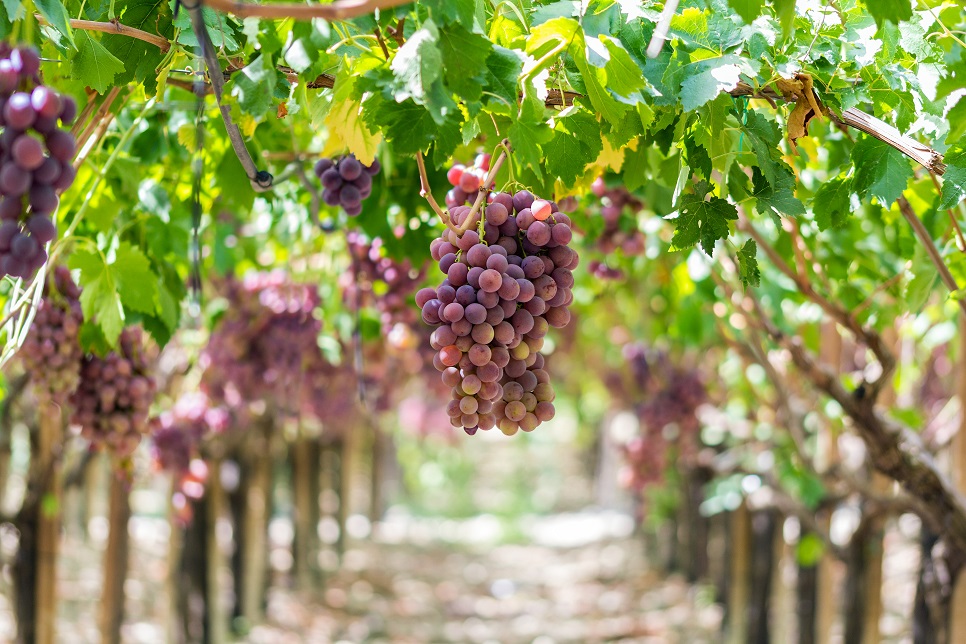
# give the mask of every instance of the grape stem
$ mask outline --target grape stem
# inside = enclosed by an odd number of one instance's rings
[[[225,79],[212,42],[202,15],[202,5],[200,1],[189,10],[193,28],[197,38],[202,56],[208,69],[208,75],[233,149],[250,181],[252,188],[257,192],[263,192],[268,190],[272,187],[273,179],[269,173],[258,170],[251,155],[246,146],[240,130],[231,117],[231,108],[222,102]]]
[[[910,225],[917,237],[924,247],[931,260],[936,267],[943,282],[954,296],[962,312],[966,315],[966,302],[959,295],[960,288],[943,259],[932,238],[904,196],[900,196],[897,200],[900,212]]]
[[[489,192],[492,188],[496,177],[503,164],[507,159],[510,148],[508,139],[505,139],[499,144],[502,149],[500,155],[492,165],[486,177],[481,186],[476,200],[462,225],[457,230],[457,234],[461,236],[476,224],[475,220],[483,206]]]
[[[320,18],[330,21],[342,20],[371,13],[379,9],[390,8],[409,3],[412,0],[338,0],[330,4],[312,5],[289,3],[267,4],[247,3],[234,0],[205,0],[204,4],[210,8],[232,13],[240,17],[254,17],[276,19],[310,20]]]
[[[432,194],[430,187],[423,156],[421,151],[416,152],[416,160],[420,178],[420,196],[426,199],[432,209],[443,224],[451,230],[460,234],[459,229],[452,224],[447,212],[440,208]]]
[[[72,29],[86,30],[131,37],[155,45],[164,53],[170,50],[170,42],[161,36],[115,22],[104,22],[75,19],[70,19],[69,24]],[[50,24],[41,14],[34,14],[40,25],[48,25]]]

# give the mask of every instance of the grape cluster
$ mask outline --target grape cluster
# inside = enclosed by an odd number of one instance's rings
[[[28,279],[48,260],[44,245],[56,238],[56,227],[51,218],[58,205],[58,195],[74,182],[75,172],[71,163],[76,147],[74,137],[58,124],[70,124],[76,116],[77,106],[71,97],[62,97],[41,82],[39,76],[40,57],[35,49],[28,47],[13,48],[7,43],[0,46],[0,125],[3,129],[0,140],[0,274]]]
[[[88,356],[81,362],[80,383],[71,398],[73,409],[72,423],[81,427],[82,436],[98,446],[105,446],[115,457],[124,458],[131,455],[139,443],[142,435],[150,430],[149,409],[156,393],[156,384],[153,374],[153,357],[145,345],[140,327],[128,327],[121,332],[117,351],[109,352],[104,358],[94,355]]]
[[[69,269],[59,265],[53,272],[53,283],[45,283],[45,292],[26,338],[18,354],[26,371],[33,380],[33,389],[40,402],[51,402],[62,404],[77,387],[80,376],[80,366],[83,355],[78,339],[83,316],[79,299],[81,290],[72,280]]]
[[[663,479],[672,451],[679,457],[694,454],[699,442],[700,424],[696,411],[707,399],[707,392],[697,372],[672,364],[666,353],[649,353],[639,345],[628,345],[624,350],[633,378],[644,398],[636,409],[640,424],[640,434],[629,441],[624,447],[626,465],[621,474],[622,483],[639,493],[647,486]]]
[[[302,377],[308,364],[317,359],[320,353],[317,342],[322,323],[314,314],[319,302],[317,289],[309,285],[292,283],[283,272],[251,273],[241,280],[229,279],[222,290],[229,306],[212,333],[200,361],[204,373],[202,383],[206,392],[216,403],[239,409],[251,402],[266,400],[266,396],[284,403],[296,404]]]
[[[359,400],[357,375],[347,359],[338,364],[331,363],[320,356],[307,367],[301,394],[301,410],[303,414],[314,418],[322,423],[324,437],[331,439],[340,437],[361,422],[362,409]],[[347,355],[344,347],[343,356]]]
[[[323,158],[317,162],[314,169],[323,186],[323,201],[330,206],[341,206],[348,215],[355,216],[361,214],[363,200],[371,194],[372,186],[372,177],[378,174],[381,166],[376,158],[370,166],[364,165],[352,154],[333,159]]]
[[[642,255],[645,250],[645,241],[644,233],[637,229],[636,215],[644,208],[644,203],[622,186],[608,186],[602,177],[598,177],[591,186],[592,193],[601,200],[600,212],[604,226],[597,240],[597,245],[602,252],[609,254],[620,248],[625,255],[632,256]],[[629,209],[635,217],[622,221],[622,217],[625,209]],[[608,277],[607,271],[602,271],[599,276]]]
[[[384,255],[382,239],[376,238],[371,240],[361,232],[349,231],[346,235],[349,253],[353,260],[353,270],[343,274],[340,279],[344,299],[350,306],[358,302],[362,306],[374,305],[379,313],[383,331],[390,339],[395,335],[403,334],[409,337],[408,329],[417,322],[418,317],[408,303],[408,299],[417,289],[424,277],[423,270],[416,270],[408,260],[398,261]]]
[[[189,472],[192,460],[200,456],[199,447],[202,440],[206,435],[225,431],[229,424],[229,414],[224,408],[212,407],[209,399],[205,394],[198,392],[185,394],[177,400],[171,409],[160,414],[152,430],[152,456],[159,469],[179,475]]]
[[[431,335],[431,345],[437,352],[433,361],[445,384],[451,387],[453,398],[446,408],[452,424],[471,434],[497,426],[508,436],[520,429],[531,431],[554,416],[554,394],[541,350],[549,327],[561,328],[569,324],[574,270],[579,260],[576,252],[568,246],[572,236],[570,218],[549,201],[537,198],[524,189],[512,195],[508,193],[491,194],[477,230],[469,230],[460,236],[452,229],[431,243],[431,253],[446,277],[436,289],[424,288],[415,295],[425,323],[438,326]],[[463,204],[450,209],[450,216],[455,225],[462,225],[472,210]]]
[[[489,170],[491,157],[489,154],[478,154],[472,165],[455,164],[447,171],[447,179],[453,187],[446,195],[445,200],[447,208],[452,208],[474,202]]]

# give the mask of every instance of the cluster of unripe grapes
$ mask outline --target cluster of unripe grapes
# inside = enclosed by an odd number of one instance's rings
[[[203,387],[215,402],[233,408],[245,407],[250,402],[271,399],[293,404],[300,387],[303,374],[319,353],[317,342],[322,323],[315,315],[319,302],[317,289],[311,285],[294,283],[282,272],[250,273],[241,280],[231,279],[224,285],[223,293],[228,303],[226,311],[214,330],[201,357],[201,365],[204,370]]]
[[[376,158],[370,166],[363,165],[353,154],[340,157],[320,159],[313,168],[323,187],[322,199],[328,206],[341,206],[348,215],[355,216],[361,214],[363,200],[371,194],[373,177],[379,173],[381,165]]]
[[[30,375],[34,392],[41,403],[52,402],[62,405],[77,387],[80,376],[80,367],[83,354],[79,341],[79,334],[83,319],[79,298],[82,291],[71,278],[69,269],[59,265],[53,272],[53,284],[45,282],[45,291],[27,335],[18,353],[26,373]]]
[[[421,289],[415,296],[425,322],[437,326],[431,337],[431,346],[437,351],[433,363],[454,396],[446,409],[452,425],[472,434],[498,426],[508,436],[520,429],[531,431],[554,416],[554,393],[541,351],[549,327],[564,327],[569,323],[574,281],[572,271],[579,262],[577,253],[568,246],[572,236],[570,219],[553,202],[537,198],[525,189],[515,194],[499,193],[489,194],[481,222],[461,235],[450,229],[431,243],[431,252],[445,278],[438,287]],[[464,204],[450,208],[450,220],[459,227],[470,216],[471,208]],[[468,200],[474,198],[471,191],[459,188]],[[467,168],[454,166],[465,175]]]
[[[76,147],[74,136],[60,126],[70,124],[76,116],[77,108],[72,98],[61,96],[41,83],[39,76],[40,57],[35,49],[28,47],[14,48],[5,43],[0,45],[0,125],[3,129],[0,140],[0,274],[28,279],[47,261],[47,255],[44,245],[56,238],[56,227],[51,218],[58,205],[58,195],[74,182],[75,172],[71,163]]]
[[[621,472],[622,484],[638,493],[647,486],[664,480],[664,474],[672,456],[671,451],[679,458],[695,452],[699,442],[700,424],[697,414],[697,408],[707,400],[707,390],[696,372],[673,364],[665,353],[650,353],[639,345],[629,345],[623,350],[636,384],[645,397],[636,409],[641,431],[624,446],[625,465]]]
[[[603,177],[598,177],[592,184],[591,189],[593,194],[600,199],[601,204],[600,213],[604,226],[596,241],[598,247],[604,254],[610,254],[619,249],[627,256],[637,256],[644,253],[646,242],[644,233],[637,228],[637,215],[645,205],[622,185],[608,186]],[[602,262],[595,261],[588,264],[588,270],[600,279],[618,279],[624,274],[618,269],[613,268]],[[630,210],[631,218],[624,217],[625,210]]]
[[[89,355],[81,362],[80,381],[71,398],[73,412],[71,423],[80,427],[82,436],[98,446],[106,447],[111,454],[122,459],[131,455],[140,442],[141,436],[150,430],[149,409],[156,393],[156,384],[153,374],[153,356],[145,345],[140,327],[128,327],[121,332],[117,351],[112,351],[103,357]]]
[[[411,327],[419,320],[408,301],[424,278],[423,271],[415,269],[409,260],[399,261],[384,255],[382,239],[376,238],[371,240],[361,232],[349,231],[346,235],[349,252],[353,260],[353,271],[344,273],[340,280],[343,296],[349,304],[374,305],[379,313],[383,331],[392,343],[394,336],[404,335],[411,338]],[[396,342],[398,346],[407,342]]]

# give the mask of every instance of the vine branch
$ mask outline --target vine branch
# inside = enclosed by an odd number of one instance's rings
[[[273,180],[272,175],[265,171],[258,170],[246,146],[239,128],[232,120],[229,106],[222,102],[225,79],[218,61],[216,52],[207,30],[202,14],[202,6],[200,2],[189,10],[193,28],[209,73],[208,75],[232,146],[250,181],[253,189],[258,192],[266,191],[272,186]]]
[[[916,236],[924,247],[932,262],[936,267],[943,282],[954,296],[960,290],[958,285],[943,259],[931,237],[905,197],[901,196],[896,200],[901,213],[912,228]],[[966,316],[966,301],[960,298],[956,298],[961,310]]]
[[[416,160],[420,178],[420,196],[426,199],[432,209],[440,220],[446,227],[455,232],[459,233],[459,229],[452,224],[447,212],[440,208],[433,195],[430,187],[422,152],[416,152]]]
[[[342,20],[371,13],[379,9],[391,8],[412,2],[412,0],[338,0],[330,4],[316,5],[285,3],[262,4],[241,2],[234,0],[204,0],[204,4],[210,8],[235,14],[240,17],[252,17],[276,19],[310,20],[316,18],[320,18],[331,21]]]
[[[466,218],[458,230],[458,234],[461,235],[477,224],[476,219],[483,205],[499,171],[504,163],[507,159],[509,147],[509,143],[508,139],[504,139],[500,145],[502,148],[500,155],[491,166],[479,190],[478,196]]]
[[[116,22],[104,22],[76,19],[70,19],[69,24],[72,29],[84,30],[131,37],[157,46],[164,54],[170,50],[170,42],[161,36]],[[40,14],[34,14],[37,21],[42,25],[49,25],[48,21]]]

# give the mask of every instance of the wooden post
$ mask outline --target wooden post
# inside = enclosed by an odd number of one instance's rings
[[[816,641],[822,643],[828,642],[837,617],[839,601],[837,591],[840,564],[832,554],[825,552],[819,562],[817,573],[816,613]],[[827,320],[822,323],[820,357],[821,362],[834,370],[837,375],[841,367],[842,351],[842,337],[834,321]],[[840,459],[837,434],[831,427],[823,426],[819,431],[817,438],[817,453],[816,464],[820,472],[836,466]],[[829,512],[819,517],[820,529],[828,535],[831,516]]]
[[[61,409],[53,405],[44,405],[38,411],[39,420],[36,456],[38,460],[39,471],[43,472],[36,540],[37,545],[35,635],[35,644],[52,644],[56,641],[57,595],[57,563],[59,548],[61,520],[61,491],[59,461],[63,430],[63,419]]]
[[[318,483],[318,464],[317,439],[303,438],[298,439],[291,448],[294,520],[293,558],[296,587],[303,591],[313,588],[317,566],[317,530],[319,514]]]
[[[116,473],[111,479],[109,487],[109,502],[108,519],[109,529],[107,546],[104,556],[104,581],[100,609],[100,628],[103,644],[121,644],[121,627],[123,622],[125,593],[124,588],[128,564],[129,546],[129,534],[128,525],[131,514],[129,494],[129,482]]]
[[[751,514],[745,501],[731,515],[731,569],[728,602],[728,619],[727,640],[728,644],[746,644],[749,635],[748,608],[751,595],[750,583],[751,563],[751,539],[752,535]]]
[[[369,423],[372,438],[371,451],[371,463],[369,520],[373,524],[380,520],[384,511],[385,461],[387,449],[387,438],[380,428],[375,418],[370,418]]]
[[[218,523],[226,514],[227,501],[221,478],[221,461],[218,457],[210,460],[203,507],[204,511],[205,534],[204,539],[206,572],[205,581],[206,634],[209,642],[220,644],[228,639],[228,624],[227,609],[224,601],[225,589],[223,578],[225,567],[225,550],[218,541]]]
[[[184,530],[177,516],[174,504],[169,502],[168,507],[168,521],[170,533],[168,548],[168,573],[165,582],[165,593],[168,604],[167,629],[166,641],[170,644],[180,644],[185,640],[184,617],[181,600],[183,593],[179,580],[184,541]]]
[[[270,429],[264,428],[249,444],[249,483],[245,500],[246,504],[246,512],[241,528],[245,533],[242,575],[242,614],[248,622],[249,627],[261,621],[263,615],[265,591],[267,583],[268,517],[271,489],[272,458],[268,433]]]
[[[334,474],[337,487],[338,505],[337,517],[338,527],[338,539],[336,545],[337,552],[341,560],[345,552],[347,543],[346,526],[349,513],[352,482],[352,452],[354,441],[352,437],[355,432],[351,430],[346,431],[340,443],[340,450],[338,460],[338,468]]]
[[[770,641],[775,642],[790,643],[794,641],[795,619],[795,598],[792,586],[789,582],[787,573],[795,563],[795,549],[785,540],[784,529],[786,518],[778,516],[774,532],[774,537],[772,546],[774,562],[771,582],[773,594],[770,610]]]
[[[953,438],[951,445],[952,469],[953,480],[958,490],[966,494],[966,321],[959,315],[960,341],[956,389],[960,404],[960,422],[958,431]],[[966,642],[966,574],[960,572],[954,581],[950,607],[949,642]]]

